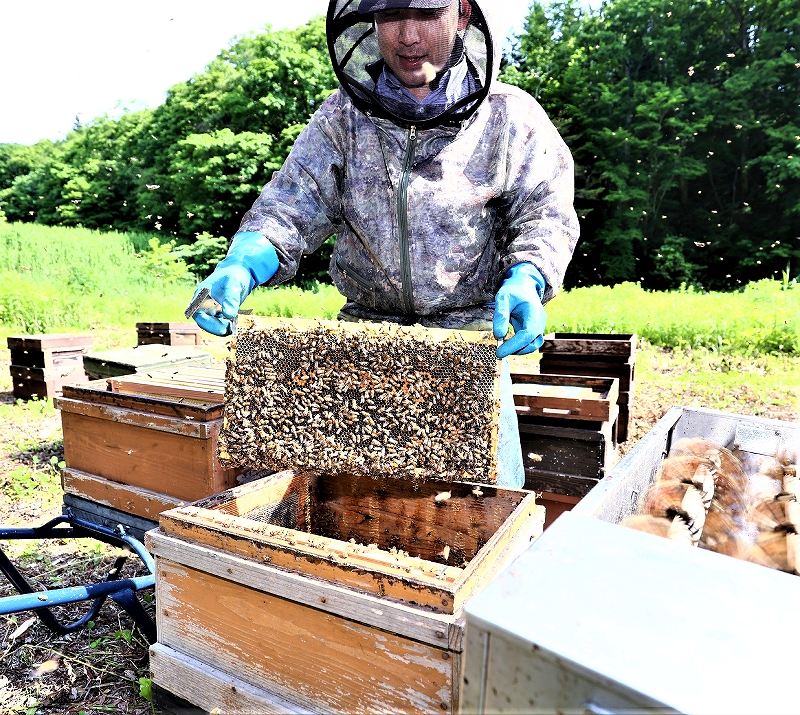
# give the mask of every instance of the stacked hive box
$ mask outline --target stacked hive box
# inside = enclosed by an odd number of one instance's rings
[[[285,471],[160,516],[158,529],[148,532],[145,543],[155,557],[158,643],[152,646],[150,663],[155,684],[207,711],[238,712],[459,713],[464,635],[462,605],[542,531],[543,512],[532,493],[441,481],[413,485],[404,479],[310,475]]]
[[[122,377],[114,381],[115,392],[109,389],[106,379],[66,387],[55,405],[61,410],[66,468],[62,475],[65,506],[102,523],[121,523],[139,533],[153,527],[160,512],[225,490],[235,485],[240,470],[224,468],[217,459],[217,442],[222,422],[222,369],[205,368],[205,374],[181,378],[173,372],[134,377],[129,384]],[[201,368],[191,368],[194,373],[203,373]]]
[[[201,332],[199,327],[193,323],[161,322],[140,322],[136,324],[137,330],[137,345],[160,344],[177,346],[188,345],[201,345]]]
[[[613,432],[618,416],[618,380],[614,378],[573,375],[544,375],[537,372],[535,366],[525,367],[518,363],[512,369],[514,398],[518,417],[525,475],[525,488],[539,492],[547,510],[546,527],[561,513],[576,504],[602,478],[616,457],[613,441]]]
[[[92,337],[85,335],[63,334],[40,334],[35,335],[8,337],[7,344],[11,354],[11,373],[14,397],[28,400],[34,396],[44,399],[54,397],[62,388],[65,383],[86,381],[82,360],[83,353],[92,346]]]
[[[546,336],[541,351],[540,372],[547,374],[600,376],[617,378],[619,382],[619,394],[618,398],[619,416],[613,436],[615,443],[622,443],[628,439],[630,415],[634,391],[634,376],[637,338],[636,334],[553,333]]]
[[[686,440],[706,440],[730,449],[744,465],[766,465],[771,474],[776,462],[800,461],[800,424],[702,409],[674,407],[646,434],[580,504],[551,528],[490,587],[468,604],[464,712],[570,712],[791,713],[797,711],[796,659],[761,655],[781,652],[800,639],[800,620],[787,617],[774,627],[769,614],[786,604],[800,604],[800,577],[702,548],[696,548],[622,526],[660,475],[666,454]],[[717,485],[726,481],[722,468],[716,475]],[[687,606],[686,593],[702,607]],[[758,479],[751,487],[762,490],[767,483]],[[587,594],[591,594],[591,614],[586,613]]]

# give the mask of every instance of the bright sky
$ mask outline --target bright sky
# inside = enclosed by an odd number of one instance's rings
[[[327,0],[225,0],[213,3],[184,0],[79,0],[73,3],[62,0],[4,0],[0,18],[0,143],[32,144],[39,140],[64,138],[78,115],[83,123],[103,114],[117,116],[124,111],[159,106],[170,87],[204,70],[205,66],[236,37],[260,33],[268,23],[275,29],[296,27],[316,15],[325,15]],[[531,0],[484,0],[490,2],[496,26],[505,35],[520,29]]]

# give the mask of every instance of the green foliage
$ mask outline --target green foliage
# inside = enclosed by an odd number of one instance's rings
[[[576,161],[576,204],[581,218],[583,237],[567,277],[569,286],[641,280],[649,288],[676,288],[686,280],[708,288],[730,288],[764,277],[779,278],[786,261],[800,257],[795,234],[800,202],[800,132],[796,99],[800,92],[798,41],[800,18],[795,3],[784,0],[751,3],[684,0],[610,0],[597,13],[585,13],[576,2],[533,3],[526,27],[503,77],[537,95],[570,144]]]
[[[191,284],[185,264],[170,252],[171,244],[163,245],[152,236],[147,250],[137,253],[126,236],[118,233],[102,233],[85,229],[63,229],[27,224],[0,224],[0,324],[17,327],[28,333],[50,332],[64,327],[87,328],[111,318],[115,324],[150,310],[154,320],[179,320],[188,298],[177,298],[181,290],[190,293]],[[175,296],[170,300],[170,288]]]
[[[153,691],[152,689],[153,683],[151,679],[146,677],[141,677],[138,679],[139,687],[139,695],[144,699],[149,702],[153,702]]]
[[[547,305],[548,330],[568,332],[635,333],[652,344],[670,349],[706,349],[722,353],[752,356],[767,354],[800,355],[800,296],[797,291],[784,290],[780,281],[766,279],[750,284],[740,291],[731,293],[704,292],[688,287],[677,291],[661,292],[644,290],[639,284],[625,283],[612,287],[577,288],[566,292]]]
[[[201,280],[211,273],[218,262],[225,256],[228,245],[228,238],[215,236],[207,232],[199,234],[194,242],[178,246],[175,250],[175,255],[186,263],[194,276]]]

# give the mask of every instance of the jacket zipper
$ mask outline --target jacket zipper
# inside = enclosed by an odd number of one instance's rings
[[[408,232],[408,186],[410,178],[410,173],[416,146],[416,126],[411,126],[409,132],[409,139],[403,165],[403,169],[398,188],[397,203],[401,276],[403,307],[406,314],[413,315],[413,293],[410,250]]]

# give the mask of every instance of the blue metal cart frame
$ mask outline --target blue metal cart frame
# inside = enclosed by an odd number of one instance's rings
[[[128,613],[150,643],[156,642],[156,626],[138,598],[137,592],[155,588],[155,565],[151,555],[147,552],[142,543],[128,534],[121,524],[114,529],[85,520],[65,509],[65,513],[38,527],[29,528],[15,527],[0,527],[0,541],[78,538],[88,538],[125,549],[134,554],[144,563],[149,573],[144,576],[116,579],[130,555],[118,556],[105,581],[85,585],[35,591],[0,547],[0,569],[19,594],[0,598],[0,616],[33,610],[48,629],[59,635],[78,631],[95,618],[105,601],[110,598]],[[50,610],[52,606],[80,603],[84,601],[91,602],[89,609],[82,617],[70,623],[61,623]]]

